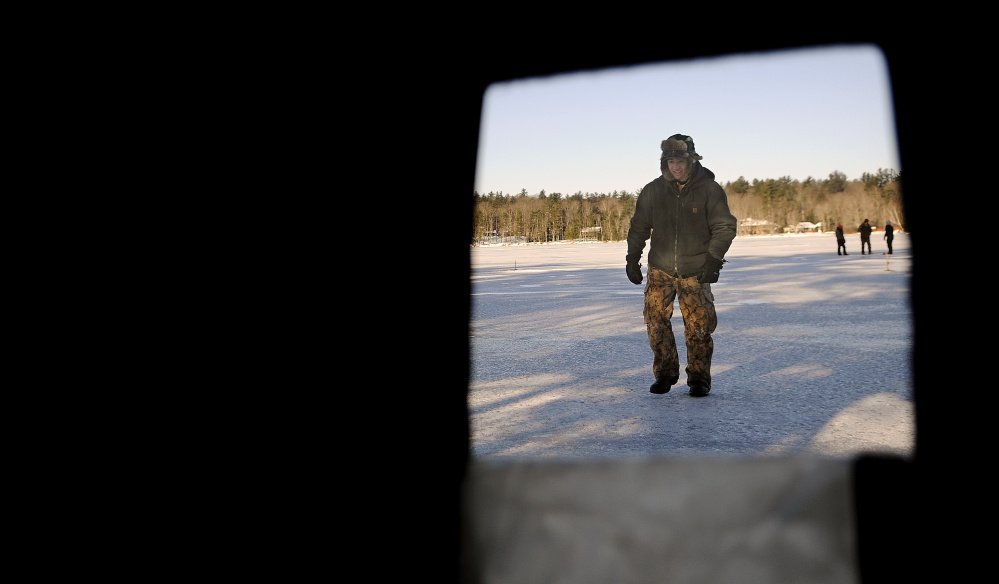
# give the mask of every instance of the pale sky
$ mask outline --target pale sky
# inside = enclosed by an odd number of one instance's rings
[[[854,45],[681,61],[577,73],[493,84],[484,94],[475,187],[480,196],[491,192],[515,195],[525,189],[529,195],[552,194],[635,192],[659,175],[660,142],[676,132],[692,136],[703,166],[714,172],[721,186],[742,176],[749,181],[781,178],[826,180],[833,171],[843,172],[849,181],[885,168],[900,172],[887,63],[876,45]]]

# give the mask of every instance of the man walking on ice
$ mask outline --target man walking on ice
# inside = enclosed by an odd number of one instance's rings
[[[691,136],[676,134],[661,142],[660,176],[645,186],[639,195],[627,238],[628,246],[626,271],[629,280],[638,285],[643,282],[640,260],[647,240],[651,237],[645,293],[644,316],[653,357],[654,382],[649,389],[652,394],[666,394],[679,379],[679,359],[671,322],[674,300],[678,297],[684,324],[687,353],[686,373],[690,396],[701,397],[708,395],[711,388],[710,364],[713,351],[712,334],[718,324],[710,284],[717,282],[725,255],[736,235],[737,220],[730,212],[726,194],[711,171],[701,165],[702,156],[696,153]]]

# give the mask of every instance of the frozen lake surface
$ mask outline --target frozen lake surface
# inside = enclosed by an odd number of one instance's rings
[[[473,460],[595,459],[646,456],[762,456],[801,453],[842,457],[871,452],[912,455],[915,426],[911,391],[912,316],[909,300],[910,251],[908,235],[896,234],[892,256],[877,232],[872,237],[875,255],[860,255],[859,234],[848,235],[849,256],[837,256],[833,233],[764,237],[739,237],[734,240],[718,282],[712,285],[718,314],[710,396],[695,399],[687,395],[683,322],[678,305],[674,310],[673,326],[681,361],[680,380],[669,394],[650,394],[652,356],[642,315],[644,285],[634,286],[625,275],[626,242],[493,246],[472,248],[472,318],[470,323],[472,364],[469,399]]]

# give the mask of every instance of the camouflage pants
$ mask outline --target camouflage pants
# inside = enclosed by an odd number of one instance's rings
[[[650,345],[654,356],[653,372],[657,379],[662,375],[669,375],[675,382],[679,377],[679,361],[675,338],[670,320],[673,312],[674,301],[679,295],[679,304],[684,324],[687,353],[687,365],[686,369],[688,384],[692,381],[703,381],[709,388],[711,384],[710,368],[713,346],[712,334],[718,324],[710,284],[699,284],[697,277],[683,278],[673,276],[649,265],[645,292],[644,316]]]

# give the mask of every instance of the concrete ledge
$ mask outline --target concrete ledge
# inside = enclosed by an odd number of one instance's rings
[[[824,458],[704,459],[684,458],[573,463],[472,463],[466,484],[466,514],[470,535],[472,569],[479,584],[555,582],[618,584],[644,582],[713,583],[858,583],[850,461]]]

